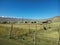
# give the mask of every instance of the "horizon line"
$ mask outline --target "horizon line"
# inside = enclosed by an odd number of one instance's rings
[[[47,18],[49,17],[45,18],[31,18],[27,17],[29,18],[25,17],[18,17],[16,16],[17,17],[11,16],[0,16],[0,17],[7,18],[15,18],[20,19],[18,18],[30,19],[47,19],[55,17],[59,17],[59,14],[58,16],[54,16]]]

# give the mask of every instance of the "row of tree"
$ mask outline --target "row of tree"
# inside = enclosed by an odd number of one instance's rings
[[[38,23],[36,21],[32,21],[31,23]],[[30,22],[25,21],[25,23],[29,23]]]
[[[0,23],[3,24],[9,24],[13,22],[11,21],[1,21]],[[38,23],[35,21],[31,21],[33,22],[29,22],[32,23]],[[27,21],[23,22],[21,23],[30,23]],[[15,23],[13,24],[18,23],[17,21],[12,23]],[[19,23],[20,23],[21,22],[19,22]]]

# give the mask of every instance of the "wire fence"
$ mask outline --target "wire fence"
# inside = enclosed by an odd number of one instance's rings
[[[60,24],[57,24],[56,26],[55,24],[36,24],[35,22],[34,24],[30,24],[30,23],[29,24],[13,24],[13,23],[12,24],[0,24],[0,36],[2,38],[14,39],[14,40],[17,40],[18,42],[21,42],[27,45],[42,45],[45,44],[45,45],[60,45],[60,28],[59,27],[60,27]],[[55,26],[54,25],[55,25]],[[57,28],[56,28],[57,27]],[[55,36],[55,37],[54,37]]]

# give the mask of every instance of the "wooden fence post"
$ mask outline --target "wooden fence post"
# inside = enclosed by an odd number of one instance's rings
[[[11,25],[9,33],[9,39],[13,38],[12,37],[13,25],[13,23],[11,23]]]
[[[34,33],[34,45],[36,45],[36,40],[37,28],[37,23],[36,25],[36,29]]]
[[[58,24],[58,33],[60,33],[60,31],[59,26],[60,28],[60,24]],[[59,35],[58,45],[60,45],[60,42],[59,44],[60,40],[60,34]]]

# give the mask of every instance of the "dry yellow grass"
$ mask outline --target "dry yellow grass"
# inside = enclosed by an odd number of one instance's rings
[[[20,38],[22,34],[22,38],[20,39],[21,38],[16,39],[19,41],[17,42],[22,42],[26,44],[26,45],[33,45],[35,43],[33,42],[34,36],[34,32],[36,29],[36,25],[37,25],[37,36],[36,34],[37,38],[36,36],[37,44],[40,45],[45,45],[43,44],[48,45],[56,45],[59,39],[59,35],[58,30],[57,30],[59,26],[57,24],[59,23],[51,23],[50,26],[53,28],[49,29],[48,26],[49,28],[49,24],[48,23],[47,30],[43,30],[43,26],[39,24],[18,24],[13,24],[12,36],[15,38],[20,36]],[[0,37],[4,37],[4,38],[9,36],[9,32],[11,27],[11,24],[0,24]],[[29,29],[31,32],[29,34]],[[27,34],[29,35],[26,35]],[[31,44],[29,44],[29,43],[30,43]]]

